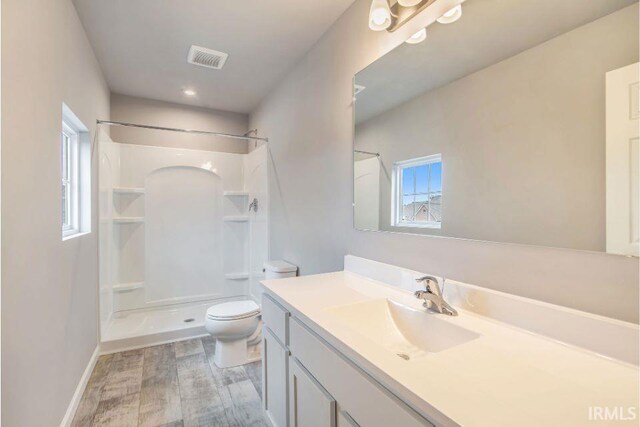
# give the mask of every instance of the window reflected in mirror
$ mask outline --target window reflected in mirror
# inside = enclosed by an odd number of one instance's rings
[[[393,196],[394,210],[394,226],[405,227],[440,228],[442,217],[442,158],[439,154],[419,158],[400,161],[394,163],[393,171],[394,191]]]

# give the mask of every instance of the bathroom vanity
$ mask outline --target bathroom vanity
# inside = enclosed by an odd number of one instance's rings
[[[637,425],[638,393],[638,325],[631,324],[453,281],[446,281],[444,297],[459,313],[458,317],[427,311],[413,293],[422,286],[415,281],[422,273],[347,255],[345,259],[345,271],[263,282],[263,408],[267,419],[274,427],[295,426],[347,426],[386,427],[481,425],[502,426],[581,425]],[[602,408],[616,409],[617,419],[604,420]]]

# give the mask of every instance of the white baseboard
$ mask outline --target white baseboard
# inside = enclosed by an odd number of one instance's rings
[[[60,427],[70,427],[90,377],[96,364],[100,351],[100,346],[98,345],[95,349],[83,374],[79,382],[65,414],[60,424]]]

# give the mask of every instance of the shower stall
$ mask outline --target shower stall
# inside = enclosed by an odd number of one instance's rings
[[[98,132],[99,172],[99,300],[101,348],[107,352],[206,334],[204,323],[206,309],[217,302],[245,299],[257,299],[257,285],[263,274],[263,264],[268,258],[268,226],[267,139],[214,133],[107,122],[100,122]],[[174,147],[180,144],[167,144],[173,133],[188,133],[190,138],[207,138],[215,149],[218,138],[235,138],[239,145],[235,152],[230,152]],[[141,132],[150,132],[163,141],[164,146],[148,145],[148,134],[144,145],[136,144]]]

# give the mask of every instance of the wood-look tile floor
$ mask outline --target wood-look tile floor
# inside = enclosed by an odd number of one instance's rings
[[[199,426],[250,427],[267,425],[263,419],[260,400],[261,388],[261,364],[257,362],[238,367],[220,369],[212,362],[216,343],[211,337],[206,337],[101,356],[96,364],[76,413],[72,426],[154,427],[163,426]]]

